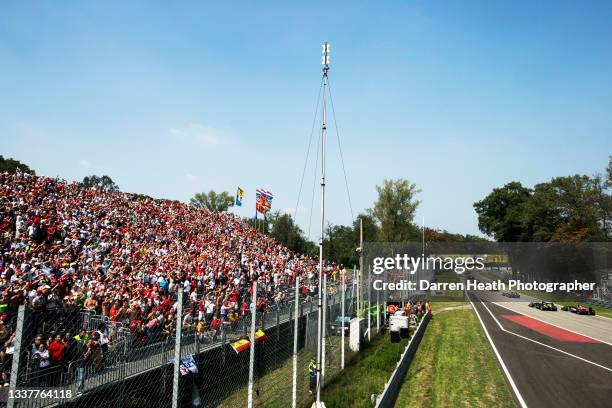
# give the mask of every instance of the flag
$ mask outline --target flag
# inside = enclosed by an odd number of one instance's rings
[[[250,341],[243,338],[230,343],[232,348],[234,349],[236,353],[239,353],[250,348]],[[259,328],[255,333],[255,339],[256,343],[266,339],[267,335]]]
[[[262,189],[256,189],[256,212],[263,213],[261,214],[266,214],[271,207],[272,193]]]
[[[237,187],[236,196],[236,200],[235,202],[236,206],[242,206],[242,201],[244,197],[244,190],[243,190],[239,187]]]
[[[265,191],[265,205],[267,210],[270,210],[271,208],[272,203],[273,195],[271,192],[267,191]]]
[[[240,339],[233,342],[231,342],[231,346],[237,354],[249,348],[250,344],[249,340],[245,339]]]

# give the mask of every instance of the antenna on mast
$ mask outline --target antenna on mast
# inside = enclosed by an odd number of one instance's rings
[[[318,319],[317,332],[318,336],[316,370],[317,377],[316,386],[316,401],[314,405],[317,407],[324,407],[320,397],[323,379],[325,357],[324,330],[325,327],[323,311],[323,296],[328,295],[323,290],[323,281],[325,277],[323,257],[324,226],[325,206],[325,148],[327,131],[326,122],[326,98],[328,82],[329,60],[329,54],[330,46],[328,42],[324,42],[322,46],[323,81],[322,102],[322,117],[321,140],[321,208],[319,252],[319,270],[318,293]]]
[[[324,71],[327,71],[329,68],[329,55],[330,45],[327,41],[322,44],[322,63],[324,67]]]

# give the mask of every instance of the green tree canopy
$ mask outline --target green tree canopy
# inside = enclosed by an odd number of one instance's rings
[[[313,243],[305,238],[302,231],[289,214],[283,213],[277,211],[268,215],[267,218],[271,227],[270,235],[279,243],[294,251],[301,253],[305,253],[313,255],[317,253],[316,250],[317,246]]]
[[[537,184],[528,202],[522,215],[524,234],[532,241],[578,242],[585,241],[599,241],[606,240],[610,221],[610,207],[609,209],[610,195],[603,190],[603,181],[599,176],[591,177],[584,175],[573,175],[575,176],[557,177],[548,182]]]
[[[418,237],[418,229],[413,223],[415,213],[420,201],[415,199],[415,195],[421,191],[413,184],[404,179],[390,180],[385,179],[382,186],[376,186],[378,193],[378,198],[370,212],[371,215],[379,222],[380,228],[380,240],[390,242],[398,242],[407,241]]]
[[[612,233],[612,197],[610,193],[612,186],[612,158],[610,158],[605,176],[597,175],[592,176],[580,175],[557,177],[547,182],[537,184],[533,189],[525,188],[518,182],[511,182],[500,188],[496,188],[482,200],[473,205],[477,213],[480,230],[498,241],[563,242],[609,241]]]
[[[380,234],[380,229],[375,218],[371,214],[365,213],[358,214],[353,223],[353,241],[358,247],[360,239],[360,220],[362,221],[363,229],[363,242],[375,242],[379,240]]]
[[[94,187],[102,190],[108,192],[115,192],[119,191],[119,187],[110,177],[106,175],[100,176],[94,175],[89,176],[85,176],[81,183],[78,183],[83,187]]]
[[[355,239],[355,230],[350,226],[336,225],[328,224],[328,225],[325,231],[324,248],[324,259],[331,260],[346,267],[358,264],[358,254],[356,251],[359,241]]]
[[[612,156],[609,156],[608,166],[607,166],[606,170],[606,174],[605,187],[608,188],[612,188]]]
[[[190,200],[189,204],[195,207],[207,209],[212,212],[222,212],[227,210],[231,206],[233,206],[234,198],[226,191],[219,193],[211,190],[207,193],[196,193]]]
[[[521,241],[526,240],[524,234],[522,215],[532,192],[529,188],[523,187],[520,182],[511,182],[500,188],[496,188],[482,200],[474,204],[475,211],[478,215],[478,226],[481,231],[499,241]]]
[[[35,172],[29,168],[26,164],[24,164],[17,160],[10,158],[5,158],[0,154],[0,172],[7,172],[12,174],[16,172],[18,169],[23,172],[31,173],[35,174]]]

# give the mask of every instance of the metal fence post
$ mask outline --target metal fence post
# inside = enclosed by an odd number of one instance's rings
[[[309,334],[309,326],[310,314],[308,313],[306,313],[305,318],[306,316],[305,323],[305,338],[304,343],[305,347],[308,347]]]
[[[250,345],[249,372],[248,392],[247,399],[247,408],[253,408],[253,396],[254,374],[255,345],[256,316],[257,287],[257,279],[254,279],[253,282],[252,299],[251,306],[251,322]]]
[[[172,408],[178,408],[179,403],[179,387],[180,371],[181,349],[182,322],[183,300],[183,288],[180,286],[178,295],[177,312],[176,322],[175,339],[174,359],[173,374],[173,385]]]
[[[195,353],[197,355],[201,354],[200,353],[200,347],[199,334],[197,330],[197,322],[196,324],[193,328],[194,332]],[[194,319],[196,322],[198,321]]]
[[[345,348],[345,297],[346,284],[345,279],[345,270],[343,270],[341,274],[341,313],[342,317],[341,326],[341,369],[344,370]]]
[[[226,360],[226,337],[227,339],[225,327],[222,323],[221,328],[222,332],[221,333],[221,337],[222,345],[221,343],[222,357],[222,362],[223,366],[225,366]]]
[[[376,319],[376,323],[377,333],[380,333],[380,309],[379,296],[379,292],[377,289],[376,294],[376,308],[377,312]]]
[[[324,384],[325,373],[326,361],[326,330],[327,308],[328,303],[327,282],[327,276],[325,273],[323,276],[323,295],[322,328],[321,340],[322,344],[321,369],[320,387],[323,388]]]
[[[277,339],[277,343],[280,339],[280,311],[278,306],[276,309],[276,323]]]
[[[295,282],[294,322],[294,330],[293,353],[293,365],[292,388],[292,407],[295,408],[297,407],[297,384],[298,348],[298,337],[299,305],[299,282],[300,278],[297,275]]]
[[[161,344],[160,365],[161,367],[164,363],[165,357],[165,341],[162,341]]]
[[[20,370],[20,363],[22,352],[22,342],[25,314],[25,305],[20,305],[18,310],[17,323],[15,338],[15,344],[11,371],[9,392],[11,392],[14,396],[17,386],[17,382]],[[13,408],[16,400],[15,398],[8,398],[7,403],[7,408]]]
[[[371,342],[371,312],[370,314],[371,308],[371,280],[370,267],[368,264],[368,297],[367,318],[367,324],[368,338],[368,342]]]

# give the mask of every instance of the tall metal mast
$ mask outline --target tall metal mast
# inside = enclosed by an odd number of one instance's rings
[[[323,280],[324,270],[323,253],[325,194],[325,148],[327,132],[326,123],[326,97],[328,82],[329,58],[329,43],[324,42],[322,46],[323,81],[322,104],[321,154],[322,158],[321,165],[321,209],[319,250],[319,271],[318,294],[318,329],[317,360],[317,371],[316,403],[318,407],[321,402],[320,396],[322,383],[323,379],[322,374],[322,369],[323,319],[322,313],[323,301]]]

